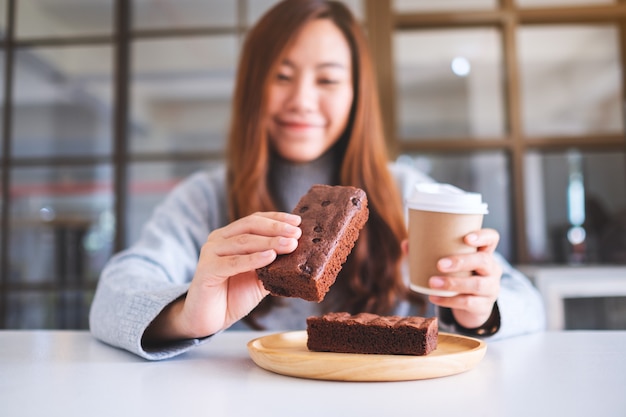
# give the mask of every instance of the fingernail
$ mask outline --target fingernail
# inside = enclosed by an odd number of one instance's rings
[[[280,237],[278,242],[280,246],[286,246],[290,245],[292,239],[283,237]]]
[[[476,234],[472,233],[467,236],[467,241],[470,243],[474,243],[478,241],[478,235]]]
[[[288,213],[288,220],[290,220],[294,222],[295,223],[299,224],[301,220],[301,217],[298,215],[290,213]]]
[[[294,226],[289,224],[285,224],[284,229],[285,232],[289,234],[298,234],[300,229],[296,226]]]
[[[451,267],[452,265],[452,260],[448,258],[444,258],[439,260],[438,264],[441,269],[446,269]]]
[[[259,257],[260,256],[264,258],[268,258],[273,256],[274,252],[274,251],[270,249],[259,253]]]
[[[429,279],[429,283],[430,287],[439,288],[443,287],[444,285],[444,280],[441,278],[437,277],[433,277]]]

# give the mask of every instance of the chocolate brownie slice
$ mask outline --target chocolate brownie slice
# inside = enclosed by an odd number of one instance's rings
[[[265,288],[273,295],[302,298],[306,300],[319,302],[323,300],[353,248],[361,230],[368,219],[367,197],[364,191],[355,187],[343,186],[314,185],[299,201],[293,212],[302,217],[301,225],[302,233],[295,252],[278,256],[276,260],[266,267],[257,269],[257,273]]]
[[[383,316],[367,313],[362,313],[355,315],[341,312],[326,314],[320,317],[307,317],[307,346],[310,351],[349,353],[380,354],[427,355],[437,348],[438,322],[436,317],[431,318],[415,317]]]

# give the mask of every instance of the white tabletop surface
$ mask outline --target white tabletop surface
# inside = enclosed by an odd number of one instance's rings
[[[435,379],[401,382],[347,382],[308,380],[274,374],[256,366],[247,353],[247,342],[262,333],[230,331],[216,336],[212,341],[174,359],[158,362],[150,362],[101,343],[86,332],[64,331],[0,331],[0,417],[34,416],[166,416],[170,417],[189,416],[347,416],[574,416],[597,417],[626,416],[626,331],[580,331],[540,333],[489,343],[485,357],[474,369],[464,373]]]

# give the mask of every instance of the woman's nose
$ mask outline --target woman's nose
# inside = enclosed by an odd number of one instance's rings
[[[315,84],[309,80],[305,79],[300,79],[293,83],[291,93],[289,99],[289,107],[294,110],[303,111],[313,111],[317,108],[318,94]]]

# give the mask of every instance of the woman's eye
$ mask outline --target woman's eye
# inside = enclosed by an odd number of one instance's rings
[[[324,79],[319,79],[318,82],[323,85],[331,85],[338,84],[338,81],[334,79],[326,78],[322,78]]]
[[[290,80],[290,76],[286,75],[288,74],[278,73],[277,76],[277,80],[282,81],[288,81]]]

